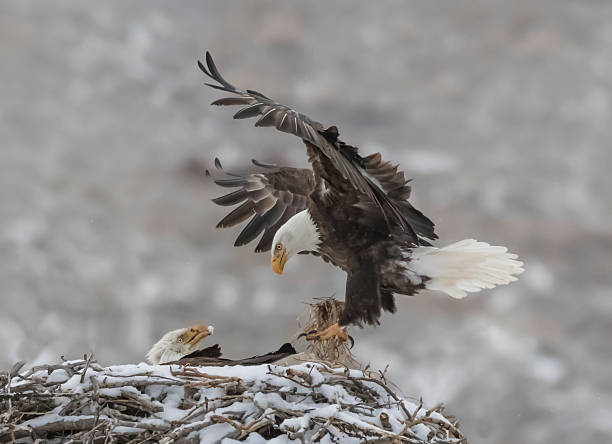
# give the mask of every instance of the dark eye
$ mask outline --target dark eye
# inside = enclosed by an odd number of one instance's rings
[[[279,244],[277,244],[275,248],[277,250],[281,250],[281,245]]]
[[[182,343],[183,342],[183,338],[181,337],[179,337],[178,340],[179,343]]]

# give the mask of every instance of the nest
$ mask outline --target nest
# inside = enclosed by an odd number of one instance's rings
[[[227,438],[254,443],[277,438],[277,443],[295,439],[299,442],[346,443],[378,442],[409,443],[467,443],[456,421],[444,413],[441,405],[428,409],[404,399],[386,382],[383,373],[377,376],[346,368],[336,368],[318,363],[307,363],[286,367],[271,364],[248,367],[237,366],[215,367],[184,367],[176,365],[153,366],[145,364],[103,367],[90,356],[83,360],[65,361],[56,365],[43,365],[21,372],[22,363],[0,377],[0,441],[29,442],[42,438],[46,442],[162,442],[194,442],[217,443]]]

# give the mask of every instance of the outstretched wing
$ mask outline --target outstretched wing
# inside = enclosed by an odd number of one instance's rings
[[[219,85],[206,83],[207,86],[237,95],[216,100],[211,105],[247,105],[234,114],[234,119],[242,119],[260,116],[254,125],[260,127],[274,126],[280,131],[292,134],[310,142],[321,149],[327,157],[331,159],[337,169],[348,179],[355,182],[354,186],[361,192],[366,192],[367,188],[363,180],[359,180],[358,174],[346,159],[343,159],[342,154],[326,140],[320,132],[325,129],[322,124],[311,119],[307,116],[277,102],[254,90],[243,91],[226,81],[217,70],[211,55],[207,51],[206,56],[206,62],[208,69],[198,59],[198,66],[207,76],[219,83]]]
[[[308,202],[308,196],[313,189],[315,184],[313,170],[277,166],[263,163],[253,160],[254,164],[266,170],[259,173],[244,175],[229,174],[229,178],[215,180],[215,183],[223,187],[239,187],[236,191],[212,200],[218,205],[229,206],[240,204],[217,224],[217,228],[231,227],[246,220],[252,218],[241,232],[235,241],[234,246],[241,246],[249,243],[263,232],[263,235],[255,248],[255,252],[262,252],[269,251],[276,231],[290,218],[298,212],[307,208]],[[223,170],[219,160],[215,158],[215,165],[218,170]]]
[[[202,62],[198,60],[198,66],[204,73],[219,84],[205,83],[210,87],[231,93],[235,96],[218,99],[211,105],[246,105],[234,114],[234,118],[239,119],[259,117],[254,126],[273,126],[281,131],[292,134],[317,147],[348,182],[358,191],[366,195],[374,204],[378,206],[388,223],[391,217],[405,231],[411,234],[414,243],[419,244],[418,236],[408,219],[401,210],[367,174],[362,163],[363,158],[357,154],[357,149],[337,141],[337,131],[335,127],[331,127],[325,130],[322,124],[311,119],[305,115],[277,102],[254,90],[240,90],[223,78],[216,67],[210,53],[206,52],[206,68]]]

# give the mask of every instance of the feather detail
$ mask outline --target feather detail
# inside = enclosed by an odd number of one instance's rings
[[[235,242],[234,246],[242,246],[252,241],[263,232],[263,236],[255,248],[256,253],[270,250],[274,234],[290,218],[298,212],[306,208],[308,204],[308,196],[314,186],[314,175],[311,169],[302,169],[268,164],[253,160],[253,164],[265,170],[259,173],[240,175],[230,173],[224,170],[219,160],[215,158],[215,168],[232,177],[224,179],[216,179],[215,183],[223,187],[241,187],[227,194],[211,200],[215,203],[224,206],[239,205],[217,224],[217,228],[224,228],[233,226],[246,220],[252,218],[239,235]]]
[[[517,260],[518,256],[507,252],[507,248],[502,246],[492,246],[487,243],[477,241],[473,239],[466,239],[441,248],[431,247],[421,247],[411,250],[408,268],[415,273],[425,278],[425,288],[444,292],[454,298],[460,299],[466,297],[468,292],[476,292],[486,288],[491,288],[517,280],[516,275],[523,272],[523,262]]]

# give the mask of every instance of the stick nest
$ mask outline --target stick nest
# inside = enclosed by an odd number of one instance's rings
[[[383,373],[377,376],[346,368],[336,368],[318,363],[307,363],[286,367],[276,365],[211,367],[152,366],[145,364],[103,367],[90,356],[83,360],[63,362],[57,365],[41,365],[22,372],[22,363],[15,365],[11,371],[0,374],[0,441],[29,442],[42,438],[46,442],[139,442],[192,442],[219,443],[226,438],[253,443],[262,443],[274,438],[276,443],[290,442],[353,443],[467,443],[454,418],[444,414],[442,405],[428,409],[404,399],[386,382]]]

